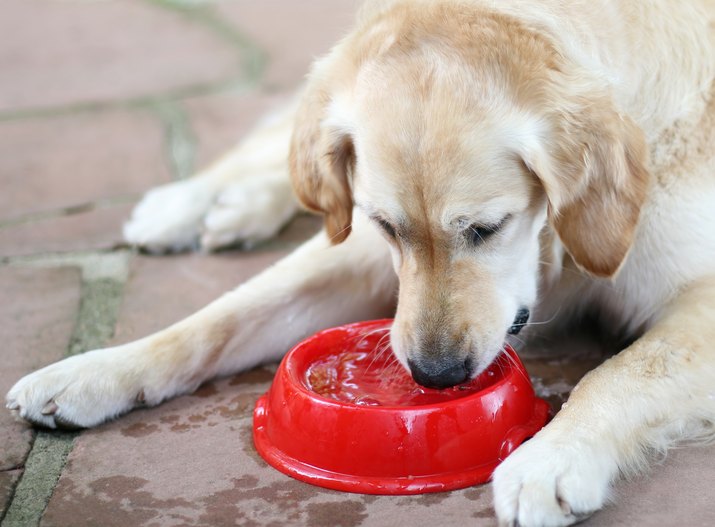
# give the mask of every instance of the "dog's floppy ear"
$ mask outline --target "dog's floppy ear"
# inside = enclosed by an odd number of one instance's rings
[[[610,277],[616,274],[624,261],[633,242],[642,206],[646,198],[650,177],[647,167],[648,157],[644,134],[627,116],[618,115],[608,97],[596,98],[590,96],[560,107],[553,105],[556,110],[550,117],[550,130],[524,156],[526,164],[543,183],[549,203],[549,218],[566,249],[578,265],[595,276]]]
[[[344,130],[330,124],[328,113],[331,102],[331,94],[325,86],[326,82],[314,79],[307,89],[297,114],[290,150],[290,168],[292,183],[299,199],[307,208],[323,214],[327,233],[333,244],[345,241],[351,230],[353,204],[350,180],[355,161],[352,139]]]

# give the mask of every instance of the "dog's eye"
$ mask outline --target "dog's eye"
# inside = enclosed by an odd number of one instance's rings
[[[465,233],[471,244],[476,246],[482,244],[489,238],[498,232],[504,225],[510,216],[507,216],[498,223],[489,225],[477,224],[471,224]]]
[[[396,232],[394,227],[388,222],[381,218],[375,218],[375,220],[385,233],[392,238],[396,238]]]

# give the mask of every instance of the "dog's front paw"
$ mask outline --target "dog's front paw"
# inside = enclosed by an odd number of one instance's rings
[[[608,497],[610,483],[615,471],[615,465],[609,458],[606,452],[584,442],[564,437],[554,441],[542,432],[519,448],[498,467],[493,476],[494,503],[500,525],[527,527],[567,526],[585,519],[604,505]]]
[[[7,394],[7,407],[21,418],[34,424],[52,428],[81,428],[94,426],[128,411],[144,399],[143,392],[137,384],[137,373],[124,367],[127,361],[118,355],[115,348],[96,351],[68,358],[39,370],[20,379]]]
[[[123,231],[125,240],[130,244],[141,247],[151,252],[170,252],[191,249],[197,246],[204,217],[212,204],[218,189],[213,182],[200,178],[196,178],[160,186],[148,192],[136,206],[133,211],[130,220],[125,223]]]
[[[296,213],[298,208],[289,183],[283,173],[263,174],[259,177],[249,178],[237,181],[223,189],[208,212],[204,220],[201,238],[201,247],[206,250],[216,250],[233,245],[240,244],[247,248],[276,235],[280,230]]]

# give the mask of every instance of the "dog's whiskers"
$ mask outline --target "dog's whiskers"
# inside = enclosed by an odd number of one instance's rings
[[[561,306],[559,306],[555,313],[547,320],[541,321],[528,321],[522,324],[517,324],[514,326],[521,327],[525,327],[545,325],[552,323],[558,316],[561,310]],[[516,339],[523,344],[525,343],[518,339]],[[515,335],[508,335],[513,338]]]
[[[369,370],[372,368],[376,361],[382,358],[386,351],[390,349],[390,344],[389,342],[381,344],[385,337],[384,335],[377,344],[375,348],[377,352],[373,354],[373,357],[366,369]]]
[[[381,373],[387,378],[388,383],[392,382],[393,374],[397,372],[402,366],[398,361],[397,357],[393,357],[393,359],[384,366]]]
[[[503,366],[500,360],[506,360],[510,362],[513,367],[519,371],[523,378],[529,382],[531,382],[527,373],[520,368],[517,362],[516,358],[512,357],[508,352],[507,354],[506,348],[503,347],[500,353],[497,357],[497,364],[500,368],[500,371],[503,375],[504,371]]]
[[[382,328],[377,328],[363,333],[359,336],[359,340],[357,340],[356,345],[358,347],[369,337],[378,333],[385,332],[389,336],[390,327],[380,327]],[[382,341],[382,338],[378,343]]]

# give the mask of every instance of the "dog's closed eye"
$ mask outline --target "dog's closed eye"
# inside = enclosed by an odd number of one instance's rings
[[[501,230],[502,228],[511,216],[509,214],[497,223],[488,225],[473,223],[465,231],[465,235],[468,241],[474,246],[478,246],[484,243],[489,238]]]
[[[387,221],[380,217],[375,217],[373,218],[376,222],[387,235],[391,238],[396,239],[397,235],[395,228]]]

